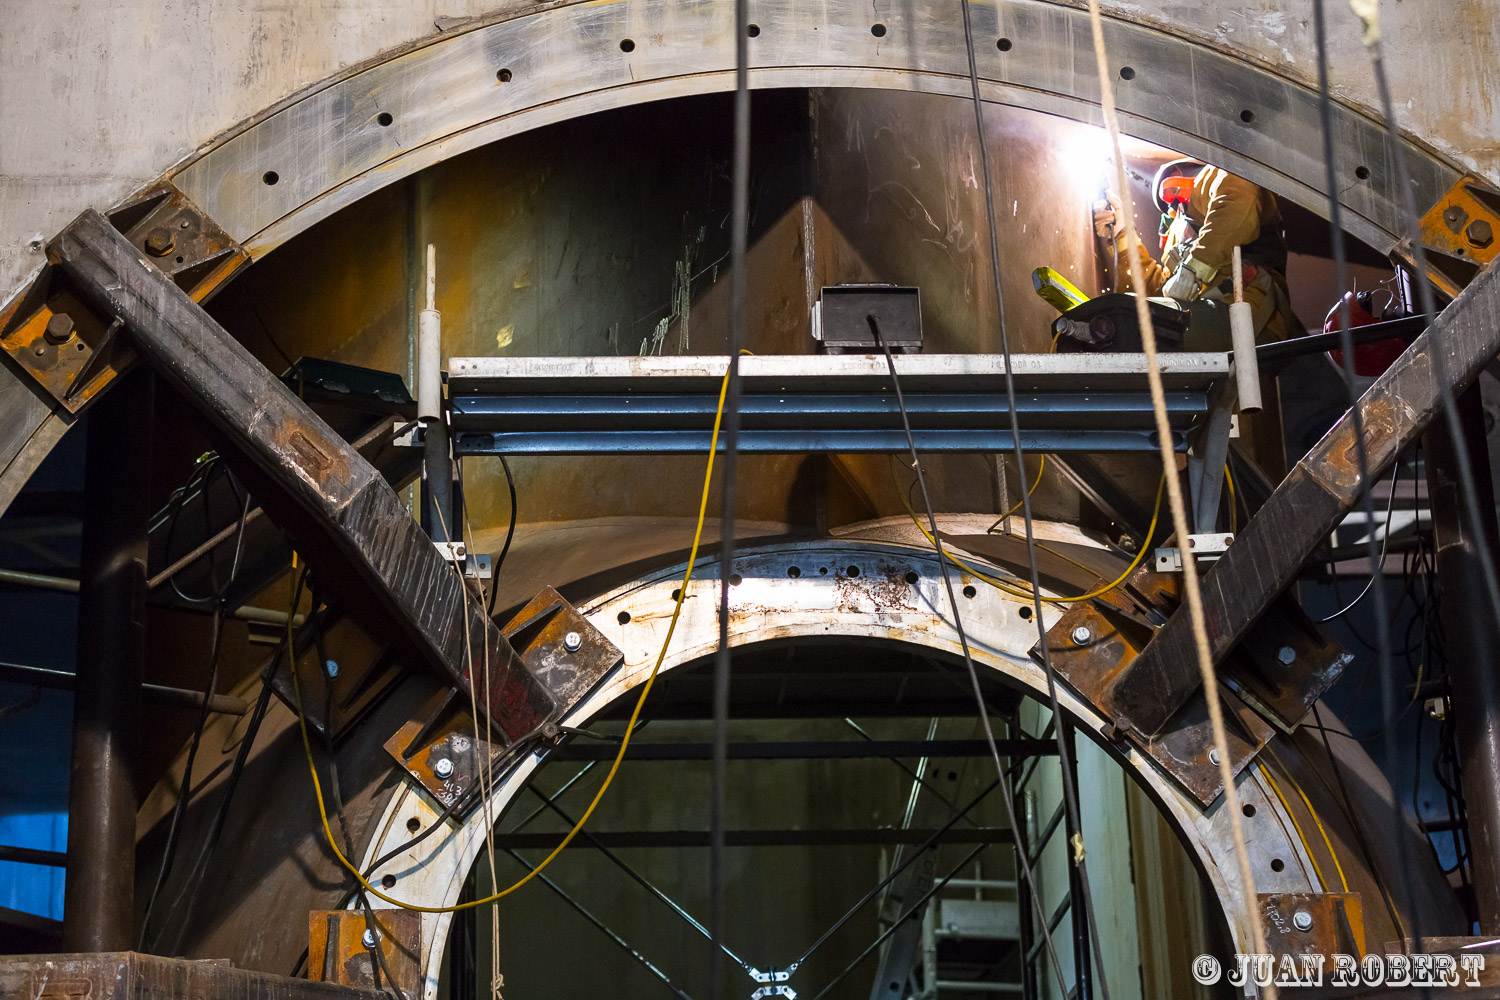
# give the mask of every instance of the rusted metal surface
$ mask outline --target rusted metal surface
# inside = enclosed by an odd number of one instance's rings
[[[526,605],[502,631],[528,669],[548,689],[557,704],[560,717],[591,692],[603,678],[623,661],[623,653],[555,590],[547,587]],[[490,735],[483,726],[477,727],[465,701],[450,693],[405,724],[385,744],[385,749],[406,772],[446,807],[464,802],[483,777],[502,762],[505,741],[485,738]],[[541,736],[554,743],[561,735],[555,726],[542,726]],[[488,679],[481,670],[473,681],[482,701]]]
[[[547,586],[501,630],[528,668],[552,693],[562,713],[566,713],[595,687],[601,679],[623,661],[623,652],[553,588]]]
[[[1274,600],[1298,574],[1308,555],[1354,505],[1360,485],[1354,450],[1352,413],[1346,413],[1297,465],[1235,539],[1235,543],[1203,577],[1202,590],[1210,650],[1215,664],[1222,663]],[[1370,476],[1381,477],[1395,456],[1422,433],[1437,414],[1441,390],[1462,391],[1500,349],[1500,280],[1492,266],[1481,273],[1357,402],[1365,424]],[[1191,626],[1185,612],[1179,612],[1111,684],[1110,699],[1128,711],[1131,723],[1147,735],[1157,733],[1200,684]],[[1432,352],[1440,347],[1445,353],[1444,366],[1451,384],[1441,388],[1433,378]]]
[[[1053,665],[1064,679],[1111,720],[1111,733],[1150,756],[1203,807],[1211,805],[1223,789],[1216,761],[1209,756],[1212,740],[1206,702],[1200,692],[1191,697],[1159,732],[1145,735],[1134,726],[1129,707],[1113,700],[1115,683],[1180,603],[1177,576],[1139,569],[1123,585],[1090,600],[1072,604],[1048,631],[1048,648]],[[1221,694],[1227,715],[1231,771],[1237,775],[1273,737],[1277,728],[1290,732],[1324,691],[1338,678],[1351,656],[1336,644],[1287,597],[1272,604],[1255,633],[1223,665]],[[1087,589],[1091,592],[1105,585],[1102,579]],[[1039,659],[1040,647],[1033,647],[1032,656]]]
[[[483,771],[498,767],[502,759],[503,746],[474,737],[475,725],[473,717],[466,711],[459,710],[448,715],[435,727],[429,727],[420,720],[408,722],[393,734],[384,746],[395,762],[445,807],[455,806],[464,801],[480,782]],[[480,767],[485,754],[489,760]]]
[[[1117,722],[1112,734],[1143,752],[1204,808],[1212,804],[1223,790],[1217,762],[1209,756],[1214,747],[1206,702],[1201,692],[1193,696],[1162,732],[1147,738],[1130,727],[1119,725],[1121,715],[1108,712],[1107,698],[1110,684],[1148,644],[1160,621],[1159,610],[1148,604],[1133,602],[1115,591],[1096,599],[1073,604],[1048,631],[1048,649],[1053,667],[1071,686]],[[1229,690],[1221,690],[1228,726],[1231,773],[1238,774],[1273,737],[1276,731]],[[1140,571],[1132,581],[1149,588],[1164,575]],[[1034,646],[1032,656],[1040,662],[1040,649]]]
[[[1349,955],[1359,960],[1365,955],[1366,937],[1361,897],[1359,893],[1292,893],[1270,894],[1262,893],[1257,896],[1258,907],[1262,916],[1270,953],[1276,956],[1318,956]]]
[[[241,477],[298,545],[323,581],[376,636],[391,637],[413,658],[464,686],[474,664],[485,662],[501,679],[490,688],[487,709],[507,743],[535,731],[555,710],[555,701],[517,656],[462,581],[442,559],[378,471],[272,375],[97,213],[87,212],[50,245],[49,257],[108,314],[120,317],[148,362],[195,404],[226,443]]]
[[[315,910],[308,913],[309,934],[307,976],[309,980],[373,990],[389,990],[383,970],[369,946],[370,922],[374,923],[373,939],[384,957],[384,967],[395,980],[394,985],[408,997],[418,997],[420,986],[421,914],[414,911],[395,909],[373,909],[368,922],[364,910]]]
[[[1256,627],[1226,659],[1220,672],[1221,682],[1282,731],[1289,733],[1304,719],[1315,703],[1333,686],[1354,656],[1336,643],[1290,596],[1284,595],[1273,601]]]
[[[1420,228],[1420,238],[1430,254],[1434,251],[1441,256],[1431,261],[1430,271],[1435,272],[1435,280],[1445,293],[1452,296],[1472,277],[1475,267],[1487,264],[1500,253],[1500,191],[1489,183],[1471,174],[1463,177],[1422,216]],[[1403,247],[1402,256],[1410,256]]]
[[[49,266],[0,329],[0,343],[10,356],[68,411],[76,413],[136,359],[133,350],[120,342],[108,316],[98,316],[68,283],[60,281]],[[203,302],[249,260],[249,255],[171,183],[162,183],[111,210],[107,216],[116,228],[194,301]]]
[[[31,1000],[390,1000],[384,993],[235,968],[226,960],[186,960],[129,952],[113,952],[83,955],[65,954],[0,957],[0,997],[25,997]]]

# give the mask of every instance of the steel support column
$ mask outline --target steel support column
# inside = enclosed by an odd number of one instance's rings
[[[122,951],[133,947],[133,899],[137,797],[134,768],[138,757],[142,678],[145,649],[145,610],[149,505],[149,480],[153,378],[141,372],[123,382],[97,404],[89,419],[82,547],[72,761],[69,795],[68,859],[64,903],[64,948],[71,952]]]
[[[1308,556],[1350,509],[1366,485],[1359,472],[1351,410],[1307,453],[1245,527],[1225,554],[1203,577],[1202,594],[1210,651],[1216,665],[1235,647],[1276,598],[1300,572]],[[1378,479],[1398,454],[1427,428],[1439,411],[1441,391],[1461,392],[1500,349],[1500,279],[1492,266],[1480,274],[1359,400],[1371,476]],[[1150,736],[1158,733],[1201,684],[1190,620],[1185,607],[1173,615],[1138,657],[1126,664],[1101,698],[1101,706],[1119,728]],[[1441,346],[1449,385],[1440,387],[1433,375],[1432,352]]]
[[[1487,557],[1500,564],[1493,513],[1481,525],[1472,524],[1463,509],[1452,437],[1440,422],[1424,437],[1424,454],[1431,507],[1444,634],[1451,649],[1463,651],[1449,660],[1452,710],[1457,734],[1477,908],[1482,933],[1500,933],[1500,662],[1500,626],[1474,596],[1484,593],[1482,560]],[[1475,385],[1456,400],[1481,511],[1494,512],[1495,504],[1479,389]]]

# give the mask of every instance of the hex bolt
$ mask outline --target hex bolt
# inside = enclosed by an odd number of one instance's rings
[[[1485,220],[1476,220],[1469,225],[1466,231],[1468,241],[1476,248],[1487,248],[1493,241],[1493,230],[1491,224]]]
[[[1216,766],[1220,765],[1221,757],[1217,748],[1210,748],[1208,755],[1208,759],[1212,765]]]
[[[327,659],[324,664],[325,672],[330,679],[336,678],[339,673],[339,665],[337,661],[332,659]]]
[[[1291,665],[1296,659],[1296,652],[1291,646],[1282,646],[1278,651],[1277,657],[1280,662],[1285,665]]]
[[[1313,926],[1313,918],[1310,912],[1304,909],[1298,909],[1293,915],[1292,921],[1293,925],[1298,931],[1305,932],[1310,931]]]
[[[1080,646],[1086,645],[1092,640],[1093,636],[1091,630],[1086,626],[1078,626],[1071,632],[1071,638],[1074,644]]]
[[[581,648],[582,642],[582,637],[577,631],[570,631],[563,637],[563,648],[569,652],[576,652]]]
[[[58,345],[65,343],[74,335],[74,322],[69,314],[62,312],[56,312],[49,319],[44,331],[44,336],[47,341],[53,344]]]
[[[436,777],[440,779],[445,780],[452,776],[454,772],[454,765],[451,759],[444,757],[437,760],[433,766],[433,772]]]
[[[375,934],[372,930],[367,928],[362,935],[362,944],[368,950],[374,950],[377,945],[377,938]]]
[[[144,242],[144,247],[149,254],[159,257],[164,256],[173,250],[175,243],[174,235],[164,227],[158,227],[151,230]]]

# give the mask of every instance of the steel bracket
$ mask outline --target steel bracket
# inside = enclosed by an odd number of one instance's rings
[[[530,673],[543,683],[557,703],[556,719],[563,717],[624,659],[622,652],[552,588],[546,588],[513,618],[502,631]],[[475,721],[466,704],[461,704],[456,691],[449,691],[434,708],[402,726],[385,744],[385,749],[410,776],[446,807],[466,803],[485,772],[503,764],[505,743],[476,737]],[[551,720],[536,733],[542,744],[558,742],[564,732]],[[488,682],[482,672],[475,681],[482,702]]]
[[[1331,962],[1332,955],[1349,955],[1358,960],[1365,955],[1366,937],[1360,893],[1262,893],[1257,895],[1258,908],[1264,925],[1269,953],[1275,956],[1322,956]]]
[[[1133,706],[1114,701],[1113,682],[1148,645],[1176,603],[1176,582],[1166,575],[1138,570],[1121,589],[1070,606],[1047,632],[1047,648],[1052,665],[1063,678],[1110,721],[1107,735],[1138,748],[1206,809],[1219,797],[1222,787],[1205,698],[1201,689],[1175,711],[1167,724],[1155,733],[1142,732],[1132,721]],[[1325,636],[1290,599],[1282,599],[1268,614],[1266,625],[1220,670],[1220,693],[1226,716],[1231,772],[1237,775],[1280,729],[1290,731],[1348,662],[1350,656]],[[1040,644],[1032,649],[1033,659],[1041,660]],[[1309,677],[1317,680],[1311,690],[1304,683]]]
[[[1489,263],[1500,253],[1500,191],[1476,176],[1469,175],[1464,177],[1425,213],[1420,222],[1420,238],[1429,255],[1429,274],[1436,285],[1449,297],[1454,297],[1475,275],[1477,268]]]
[[[9,316],[0,317],[0,347],[67,411],[77,413],[114,378],[134,364],[135,352],[117,336],[119,327],[108,314],[102,314],[60,275],[55,258],[49,254],[49,264]],[[110,223],[150,262],[196,302],[205,301],[250,260],[249,254],[170,183],[158,184],[104,214]]]
[[[371,909],[371,921],[367,922],[364,910],[309,911],[308,980],[383,991],[393,985],[409,1000],[420,997],[421,975],[421,914],[415,911],[396,909]],[[393,984],[387,983],[371,943],[379,949],[390,974],[398,980]]]

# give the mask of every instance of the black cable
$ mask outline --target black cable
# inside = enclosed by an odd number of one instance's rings
[[[1346,819],[1352,828],[1361,852],[1372,877],[1376,881],[1388,913],[1393,922],[1393,929],[1401,934],[1402,923],[1397,915],[1391,895],[1375,861],[1364,833],[1364,827],[1355,813],[1342,774],[1342,770],[1328,740],[1328,731],[1323,725],[1318,705],[1314,702],[1312,711],[1325,748],[1343,805]]]
[[[241,741],[211,828],[191,869],[168,911],[167,925],[185,899],[189,905],[180,926],[171,953],[177,953],[182,935],[190,921],[193,908],[196,904],[197,890],[206,869],[207,863],[222,834],[232,800],[260,726],[268,710],[272,690],[270,680],[283,652],[287,651],[287,639],[282,637],[262,674],[262,689],[245,734]],[[293,609],[299,603],[307,576],[305,567],[298,580],[293,597]],[[160,945],[160,932],[152,945]]]
[[[940,575],[947,594],[986,740],[997,769],[998,779],[1010,827],[1019,837],[1021,828],[1016,812],[1011,785],[997,747],[989,717],[948,569],[947,557],[937,525],[911,428],[894,359],[880,332],[877,319],[871,313],[866,318],[876,343],[883,351],[902,420],[929,527],[936,549]],[[1042,932],[1061,993],[1067,995],[1068,989],[1062,978],[1061,968],[1041,901],[1041,894],[1029,861],[1018,854],[1018,861],[1031,891],[1032,902],[1041,921]],[[1040,590],[1035,573],[1032,578],[1034,602]],[[1060,756],[1064,775],[1069,771],[1068,757]],[[1028,542],[1031,538],[1032,526],[1028,511],[1026,523]],[[1063,718],[1054,701],[1053,719]],[[1035,613],[1040,623],[1041,611],[1038,604]],[[1059,741],[1060,755],[1066,749]],[[1102,959],[1096,956],[1097,964],[1102,965]]]
[[[315,627],[315,641],[318,652],[318,669],[323,673],[325,689],[323,731],[328,757],[329,786],[347,857],[355,857],[354,848],[343,802],[337,769],[332,717],[333,697],[331,679],[327,673],[321,621],[321,617]],[[375,958],[379,974],[383,974],[391,989],[394,1000],[409,1000],[405,991],[400,988],[390,970],[380,942],[380,931],[374,917],[373,910],[363,887],[356,882],[355,889],[364,917],[366,930],[374,946],[368,948]],[[319,605],[315,595],[313,602],[314,609]],[[334,947],[334,941],[327,941],[327,947]],[[294,658],[289,669],[296,670]],[[378,974],[375,986],[379,989]],[[346,881],[354,881],[345,874]]]
[[[1375,508],[1364,422],[1355,385],[1351,311],[1348,297],[1349,277],[1341,216],[1328,65],[1327,33],[1324,0],[1314,0],[1315,41],[1317,50],[1320,118],[1322,129],[1331,241],[1339,303],[1339,338],[1342,355],[1342,371],[1353,428],[1362,493],[1361,498],[1368,524],[1375,525]],[[1383,722],[1388,726],[1385,736],[1385,773],[1392,785],[1393,828],[1399,830],[1403,817],[1400,797],[1395,793],[1395,782],[1400,770],[1394,727],[1395,709],[1392,670],[1389,614],[1383,578],[1383,560],[1372,530],[1365,540],[1375,600],[1374,612]],[[1460,426],[1442,371],[1441,347],[1431,352],[1435,381],[1446,404],[1457,452],[1465,459]],[[1421,306],[1430,324],[1436,316],[1428,288]],[[1413,900],[1409,867],[1401,866],[1407,903]],[[1398,153],[1397,178],[1405,178],[1404,164],[1400,162],[1400,137],[1392,136]],[[1500,610],[1500,590],[1493,587],[1493,568],[1488,568],[1494,606]],[[1414,250],[1420,254],[1420,236],[1413,230]],[[1409,185],[1399,179],[1397,186],[1403,188],[1410,201]],[[1395,927],[1402,927],[1388,898]],[[1394,128],[1393,112],[1387,104],[1388,123]],[[1424,262],[1420,260],[1418,269],[1425,283]],[[1420,941],[1420,929],[1413,926],[1412,935]],[[1472,496],[1472,478],[1467,482]],[[1437,340],[1435,328],[1428,327]],[[1404,940],[1402,950],[1410,950]]]
[[[242,552],[250,499],[248,492],[243,492],[243,496],[234,552],[228,581],[218,592],[212,616],[208,676],[204,686],[198,720],[190,742],[181,783],[169,826],[161,864],[144,912],[137,941],[137,950],[144,951],[150,923],[157,899],[174,863],[182,821],[192,797],[192,781],[193,769],[210,714],[209,705],[217,686],[219,656],[221,647],[225,609],[225,594],[237,575]]]
[[[503,546],[491,569],[491,583],[487,611],[490,617],[494,616],[500,573],[510,549],[517,525],[517,495],[514,478],[506,457],[500,454],[499,459],[505,475],[509,492],[510,508],[509,524]],[[460,459],[459,466],[462,485],[462,463]]]
[[[819,1000],[825,996],[902,925],[949,883],[961,871],[989,845],[981,844],[972,849],[950,872],[939,880],[881,934],[812,999]],[[1065,996],[1073,995],[1065,992]]]
[[[710,1000],[722,1000],[722,953],[725,918],[724,868],[727,765],[727,731],[731,654],[729,646],[729,589],[733,569],[740,418],[739,354],[745,338],[746,261],[748,241],[750,106],[748,70],[749,0],[735,0],[735,41],[736,65],[731,182],[731,249],[728,354],[723,420],[724,444],[720,553],[719,642],[713,672],[713,750],[710,816],[710,926],[712,937],[708,967]]]
[[[1032,510],[1019,423],[1012,350],[1010,345],[1000,267],[1000,256],[993,189],[974,42],[969,0],[960,0],[964,34],[990,242],[992,279],[995,292],[1005,376],[1006,397],[1011,419],[1012,448],[1018,472],[1034,613],[1052,717],[1063,719],[1057,692],[1057,680],[1050,656],[1040,598],[1041,589]],[[1073,855],[1079,874],[1102,1000],[1109,1000],[1109,992],[1082,845]],[[1064,726],[1058,725],[1056,733],[1060,761],[1064,802],[1074,830],[1083,830],[1069,752],[1063,735]],[[939,560],[946,582],[949,576],[939,543]],[[981,707],[987,735],[994,751],[987,715]],[[977,699],[979,692],[978,678],[969,662]],[[894,379],[895,368],[887,350],[887,358]],[[958,604],[953,602],[956,622],[958,618]],[[965,662],[971,661],[965,644]],[[931,526],[936,540],[935,520]]]
[[[1379,560],[1382,567],[1384,563],[1386,548],[1390,535],[1390,528],[1400,468],[1400,462],[1398,458],[1393,467],[1384,531],[1379,549]],[[1373,574],[1356,597],[1341,609],[1326,617],[1317,619],[1319,624],[1327,623],[1343,616],[1356,607],[1371,589],[1376,579]],[[1371,536],[1374,532],[1374,523],[1370,523]]]
[[[1413,259],[1420,312],[1428,320],[1433,342],[1430,354],[1433,381],[1438,388],[1441,406],[1455,454],[1459,483],[1466,514],[1472,525],[1486,525],[1493,519],[1493,511],[1487,519],[1478,502],[1474,475],[1459,416],[1448,377],[1446,351],[1436,321],[1439,316],[1428,271],[1426,251],[1421,236],[1421,220],[1407,170],[1405,149],[1399,132],[1384,66],[1381,44],[1378,38],[1368,44],[1373,72],[1393,158],[1397,182]],[[1500,583],[1488,546],[1480,545],[1478,551],[1492,614],[1500,627]],[[1326,54],[1320,48],[1320,70],[1324,65]],[[1316,0],[1316,11],[1320,13],[1322,0]]]

